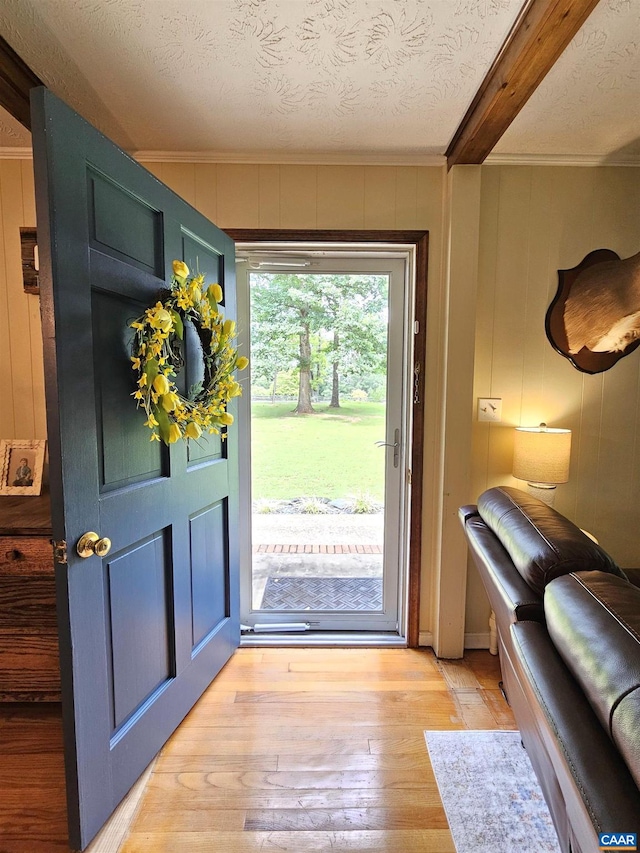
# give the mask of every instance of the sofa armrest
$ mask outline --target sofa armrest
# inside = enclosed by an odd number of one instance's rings
[[[458,517],[464,527],[468,519],[479,515],[477,505],[473,504],[461,506],[458,511]]]
[[[464,526],[471,553],[478,569],[493,610],[496,615],[499,632],[508,631],[508,626],[511,622],[526,619],[544,622],[544,615],[542,597],[531,589],[515,568],[510,557],[499,540],[479,516],[472,516],[466,522]]]

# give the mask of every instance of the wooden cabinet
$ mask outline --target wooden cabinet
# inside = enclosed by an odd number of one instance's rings
[[[38,497],[22,497],[0,496],[0,701],[58,701],[60,697],[60,682],[56,617],[54,572],[49,497],[45,494]]]

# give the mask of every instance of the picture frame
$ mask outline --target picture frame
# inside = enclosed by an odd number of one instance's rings
[[[32,227],[20,227],[21,256],[23,279],[23,288],[25,293],[35,295],[39,295],[39,261],[37,241],[37,229]]]
[[[0,439],[0,495],[21,496],[32,496],[41,494],[46,444],[46,440]]]

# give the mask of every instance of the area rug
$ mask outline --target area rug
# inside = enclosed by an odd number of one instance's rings
[[[521,744],[520,733],[516,731],[466,731],[426,731],[425,736],[430,757],[457,853],[560,853],[560,848],[548,809],[526,752]]]
[[[382,578],[295,577],[289,576],[276,577],[270,576],[267,580],[260,609],[277,610],[333,610],[378,611],[382,609]]]

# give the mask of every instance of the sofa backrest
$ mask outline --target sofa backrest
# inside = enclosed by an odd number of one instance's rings
[[[549,635],[568,668],[578,682],[601,724],[619,751],[636,783],[640,789],[640,589],[624,580],[601,572],[582,572],[555,579],[546,587],[544,598],[544,608]]]
[[[510,487],[494,487],[484,492],[478,499],[478,511],[483,520],[498,538],[509,555],[520,575],[535,592],[542,595],[547,584],[555,578],[572,572],[586,570],[598,570],[625,577],[622,571],[605,551],[574,524],[542,501],[518,489]]]

